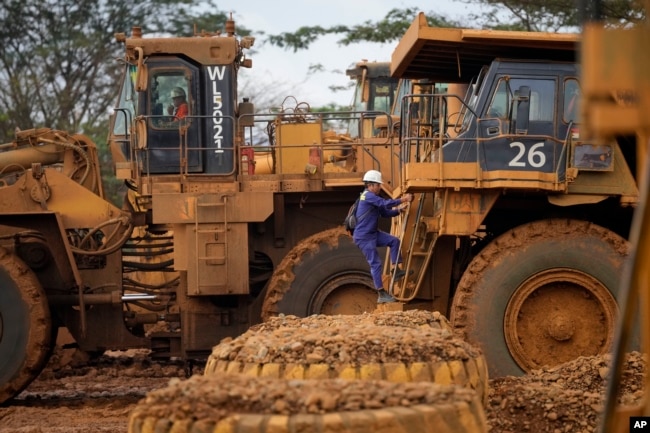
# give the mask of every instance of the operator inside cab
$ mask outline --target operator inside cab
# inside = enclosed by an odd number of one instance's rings
[[[172,104],[167,107],[167,113],[173,116],[175,121],[185,118],[189,113],[189,108],[187,103],[185,91],[180,87],[174,87],[171,92]]]

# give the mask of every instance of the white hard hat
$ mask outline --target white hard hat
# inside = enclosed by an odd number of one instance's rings
[[[382,177],[381,173],[379,171],[375,170],[369,170],[364,174],[363,181],[366,182],[371,182],[381,184],[383,184]]]
[[[177,97],[185,97],[185,92],[182,88],[178,87],[174,87],[171,92],[171,96],[172,98]]]

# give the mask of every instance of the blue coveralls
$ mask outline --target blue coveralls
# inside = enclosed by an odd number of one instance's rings
[[[399,214],[399,210],[393,208],[397,206],[401,203],[401,199],[384,199],[366,189],[361,195],[356,215],[357,217],[357,224],[354,230],[353,237],[354,242],[361,250],[364,254],[370,266],[370,270],[376,290],[383,289],[382,278],[382,261],[379,256],[377,248],[387,246],[390,248],[390,260],[393,265],[401,263],[401,258],[399,255],[399,238],[378,229],[379,217],[393,217]]]

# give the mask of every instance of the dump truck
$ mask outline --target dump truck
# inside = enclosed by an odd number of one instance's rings
[[[91,356],[109,349],[147,348],[155,358],[205,359],[220,339],[236,336],[270,315],[350,314],[373,310],[377,301],[364,257],[341,227],[348,208],[361,191],[364,171],[379,168],[385,173],[387,192],[396,185],[399,155],[393,136],[377,138],[364,131],[367,116],[382,117],[377,110],[324,113],[312,113],[309,104],[290,95],[276,107],[259,113],[250,99],[240,98],[237,87],[239,70],[253,66],[246,54],[255,38],[236,36],[235,23],[229,19],[223,32],[201,32],[189,37],[146,37],[138,26],[115,37],[124,48],[124,69],[107,137],[117,179],[124,181],[126,192],[123,204],[115,205],[104,196],[96,145],[88,136],[44,128],[17,131],[15,141],[0,146],[0,273],[3,283],[0,292],[0,403],[16,395],[39,374],[51,354],[58,329],[67,329],[78,349]],[[356,139],[342,126],[356,121]],[[363,74],[363,86],[372,86],[374,74]]]
[[[545,366],[552,366],[578,357],[606,353],[611,347],[619,312],[620,280],[630,247],[628,239],[633,213],[639,199],[639,186],[646,154],[628,135],[604,142],[587,139],[581,130],[580,104],[581,80],[578,56],[579,34],[543,33],[431,28],[423,14],[418,15],[393,52],[391,66],[393,76],[447,83],[457,90],[442,94],[408,95],[402,99],[400,139],[401,191],[416,194],[408,213],[393,223],[392,231],[400,236],[407,277],[400,281],[391,281],[392,294],[407,308],[433,309],[448,314],[457,333],[484,350],[491,376],[520,375]],[[438,116],[426,115],[437,111],[423,107],[437,107]]]

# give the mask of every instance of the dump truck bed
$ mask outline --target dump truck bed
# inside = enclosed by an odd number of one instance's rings
[[[451,83],[458,82],[468,82],[479,73],[481,67],[488,64],[496,58],[575,61],[580,35],[568,33],[523,32],[429,27],[424,13],[419,13],[393,52],[391,62],[391,75],[395,77],[415,79],[426,78],[439,82]]]

